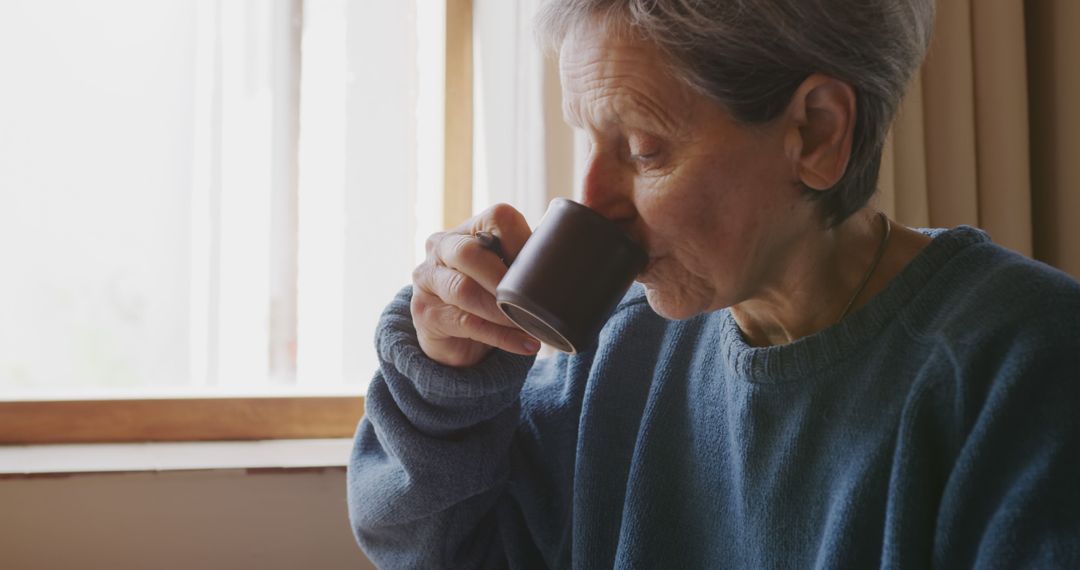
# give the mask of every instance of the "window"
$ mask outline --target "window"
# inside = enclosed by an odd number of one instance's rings
[[[417,113],[419,98],[435,81],[421,79],[417,9],[435,3],[350,3],[342,1],[168,0],[151,4],[116,0],[89,4],[69,0],[3,5],[3,69],[10,70],[0,115],[0,153],[6,165],[0,169],[0,253],[8,279],[0,280],[0,384],[6,393],[136,393],[264,390],[273,387],[360,392],[375,366],[370,337],[380,308],[408,278],[417,234],[438,230],[440,201],[417,192],[417,166],[430,150],[437,115]],[[424,45],[424,63],[439,59],[434,46]],[[428,194],[440,194],[439,180],[424,180]],[[439,14],[425,14],[418,20],[430,27]]]
[[[6,278],[0,280],[0,399],[34,401],[23,413],[48,413],[39,400],[63,400],[82,405],[82,418],[116,413],[92,403],[103,398],[150,399],[175,396],[361,395],[376,366],[372,335],[379,314],[422,257],[425,236],[499,200],[516,204],[535,225],[549,198],[570,193],[574,140],[559,121],[557,74],[534,47],[529,23],[537,2],[466,1],[352,2],[345,0],[163,0],[159,2],[46,0],[0,5],[0,66],[7,71],[0,103],[0,259]],[[244,402],[216,400],[226,415]]]

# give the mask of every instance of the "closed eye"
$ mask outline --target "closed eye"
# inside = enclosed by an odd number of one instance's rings
[[[650,161],[656,159],[661,155],[660,151],[653,151],[653,152],[638,154],[631,154],[631,159],[635,161]]]
[[[631,133],[626,142],[629,157],[632,161],[643,163],[655,160],[660,156],[663,146],[658,138],[644,133]]]

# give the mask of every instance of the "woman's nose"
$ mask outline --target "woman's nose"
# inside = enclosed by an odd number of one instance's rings
[[[624,171],[616,161],[608,160],[602,155],[593,154],[587,163],[582,184],[582,203],[596,211],[606,218],[619,223],[630,222],[637,214],[632,201],[633,178]]]

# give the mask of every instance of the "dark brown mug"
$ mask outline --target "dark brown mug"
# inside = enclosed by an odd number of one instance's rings
[[[531,335],[561,351],[573,354],[594,347],[601,329],[631,285],[636,275],[644,269],[648,260],[646,252],[613,223],[588,207],[566,199],[558,198],[551,202],[543,219],[511,265],[496,289],[496,303],[508,318]]]

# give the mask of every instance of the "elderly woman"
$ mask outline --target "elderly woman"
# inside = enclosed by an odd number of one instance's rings
[[[512,259],[531,233],[521,215],[507,205],[496,207],[429,241],[429,256],[384,314],[376,336],[382,366],[371,385],[349,470],[349,507],[355,535],[371,558],[386,568],[513,567],[651,568],[1080,566],[1080,285],[1061,273],[1003,249],[975,228],[917,231],[895,224],[867,204],[875,188],[884,137],[907,82],[922,60],[932,27],[933,5],[926,0],[550,0],[537,21],[559,55],[566,119],[591,139],[582,201],[616,223],[647,249],[650,262],[601,334],[598,349],[535,361],[538,344],[499,314],[492,296],[506,266],[473,235],[494,232]]]

